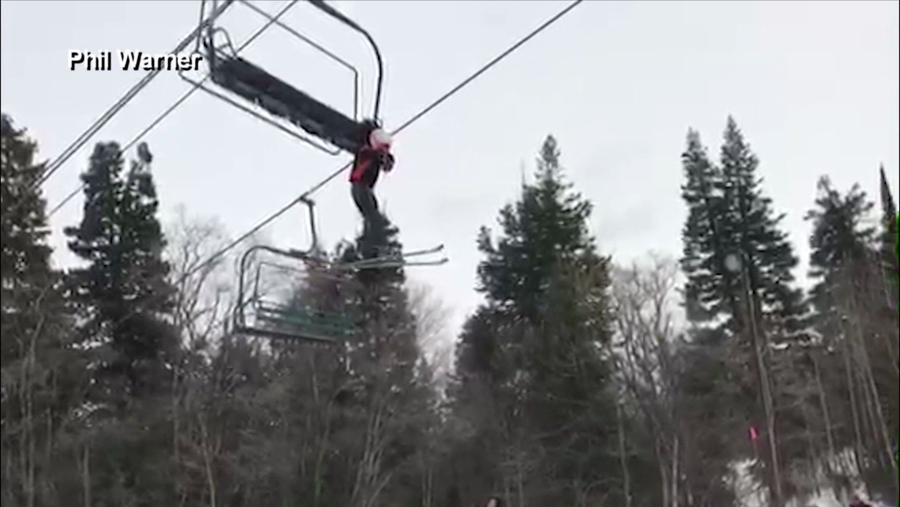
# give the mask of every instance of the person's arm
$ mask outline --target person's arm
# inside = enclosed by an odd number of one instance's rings
[[[385,153],[387,154],[383,154],[382,167],[384,171],[389,172],[393,169],[395,162],[394,156],[390,153]]]

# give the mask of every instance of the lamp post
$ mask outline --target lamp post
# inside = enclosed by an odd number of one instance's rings
[[[746,301],[747,321],[749,323],[752,345],[757,366],[758,380],[763,403],[763,408],[766,425],[769,448],[773,487],[771,492],[775,506],[780,507],[784,505],[775,435],[775,416],[767,370],[764,362],[762,349],[765,345],[765,341],[761,337],[756,318],[756,311],[748,272],[747,263],[740,253],[729,253],[724,259],[725,268],[732,273],[740,276],[744,297]]]

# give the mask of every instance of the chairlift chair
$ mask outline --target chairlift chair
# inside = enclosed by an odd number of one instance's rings
[[[201,79],[193,79],[181,70],[179,75],[194,86],[329,154],[336,155],[342,152],[357,153],[367,141],[366,136],[373,126],[380,127],[379,113],[382,95],[383,63],[379,48],[369,33],[355,22],[321,0],[307,0],[315,7],[364,36],[373,50],[376,61],[377,75],[373,111],[368,119],[359,119],[359,73],[355,67],[279,20],[298,0],[293,0],[273,16],[246,0],[223,0],[228,4],[237,1],[267,19],[266,23],[237,48],[233,45],[227,32],[215,24],[215,18],[224,9],[217,9],[217,0],[211,0],[212,8],[209,18],[204,18],[206,0],[202,0],[200,34],[195,52],[202,54],[208,65],[208,74]],[[298,339],[333,343],[353,332],[358,323],[356,316],[306,303],[270,297],[261,288],[264,271],[290,272],[291,280],[298,281],[313,273],[330,276],[340,285],[350,280],[348,275],[361,270],[446,264],[447,259],[417,261],[408,259],[442,251],[443,247],[349,262],[332,262],[320,251],[316,233],[313,202],[302,196],[298,201],[308,205],[313,246],[308,251],[286,250],[260,245],[248,249],[241,258],[239,268],[238,299],[233,317],[233,332],[272,338]],[[354,76],[354,117],[350,117],[281,80],[260,67],[239,56],[242,49],[271,25],[278,26],[352,71]],[[257,258],[264,254],[278,260],[261,261]],[[216,87],[206,86],[207,79]]]
[[[447,263],[446,257],[435,260],[415,260],[427,255],[442,252],[443,245],[434,248],[350,262],[342,262],[329,259],[319,247],[315,222],[314,203],[310,198],[302,197],[298,200],[308,207],[312,246],[307,251],[284,250],[264,245],[253,246],[244,253],[239,264],[238,297],[233,316],[233,329],[234,333],[274,338],[304,340],[317,342],[336,343],[352,334],[362,322],[355,312],[325,307],[322,302],[300,301],[295,298],[268,294],[264,291],[265,273],[275,272],[294,282],[308,283],[318,276],[337,286],[339,295],[343,287],[359,287],[353,274],[370,269],[401,268],[407,266],[432,266]],[[291,290],[298,289],[294,284],[288,284]],[[271,259],[259,258],[266,253]],[[340,307],[341,301],[337,300],[334,306]]]
[[[299,283],[308,283],[314,275],[323,275],[331,264],[319,247],[315,224],[314,201],[302,196],[299,201],[308,207],[311,236],[311,244],[309,250],[284,250],[259,244],[248,249],[241,258],[239,265],[238,297],[233,316],[233,329],[234,333],[274,338],[279,338],[331,343],[339,341],[353,332],[359,320],[352,312],[341,312],[324,307],[321,303],[297,299],[297,293],[276,295],[268,294],[264,287],[268,273],[276,274],[281,279],[289,279],[288,290],[297,291]],[[329,277],[335,283],[342,284],[345,280]]]
[[[359,73],[356,68],[305,36],[281,22],[278,18],[290,5],[274,16],[255,6],[249,0],[237,0],[268,20],[268,24],[275,24],[353,72],[354,76],[354,119],[287,83],[238,55],[241,48],[235,48],[225,30],[214,25],[214,20],[209,20],[201,36],[204,57],[208,66],[208,77],[214,84],[228,92],[231,97],[205,85],[206,78],[200,81],[190,78],[183,72],[179,73],[182,78],[209,93],[239,108],[297,138],[333,155],[343,152],[356,153],[365,142],[366,121],[358,119],[358,89]],[[383,64],[379,48],[367,31],[340,12],[320,0],[307,0],[314,6],[364,36],[373,50],[377,65],[376,89],[372,114],[368,121],[380,126],[379,113],[382,94]],[[200,5],[202,18],[206,0]],[[247,105],[235,100],[233,96],[240,97]],[[225,40],[217,44],[216,35]]]
[[[279,249],[263,245],[256,245],[247,250],[242,257],[239,266],[238,298],[233,317],[233,329],[234,333],[268,337],[334,343],[352,334],[358,324],[358,317],[353,313],[326,308],[323,304],[296,298],[267,294],[264,287],[266,273],[280,274],[282,280],[286,278],[293,282],[307,280],[322,261],[306,252]],[[272,261],[261,260],[262,254],[268,254]],[[297,286],[292,283],[288,285],[291,290],[296,290]]]

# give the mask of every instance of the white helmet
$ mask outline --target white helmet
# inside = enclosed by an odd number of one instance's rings
[[[369,138],[369,143],[371,147],[375,149],[388,148],[392,145],[392,139],[389,133],[384,130],[380,128],[376,128],[370,133]]]

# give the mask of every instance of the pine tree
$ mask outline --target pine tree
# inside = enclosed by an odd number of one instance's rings
[[[2,139],[2,198],[3,214],[0,220],[2,227],[2,255],[0,265],[4,282],[11,280],[23,281],[36,273],[47,273],[49,269],[50,248],[46,244],[46,238],[49,234],[45,211],[46,203],[42,197],[39,189],[30,190],[44,171],[43,164],[38,164],[33,160],[37,149],[36,143],[28,138],[24,129],[16,129],[10,117],[3,113],[0,117],[0,135]]]
[[[756,370],[755,390],[744,384],[740,388],[746,398],[740,405],[749,407],[753,390],[762,400],[762,411],[770,427],[774,411],[766,362],[768,343],[793,338],[799,330],[804,309],[801,291],[791,286],[794,280],[792,270],[798,262],[786,235],[778,226],[784,215],[775,215],[771,200],[764,195],[756,172],[758,162],[733,118],[728,117],[718,167],[710,163],[696,133],[689,132],[687,149],[682,158],[686,181],[681,194],[688,207],[688,216],[683,232],[682,268],[686,275],[685,300],[689,318],[695,325],[702,324],[708,329],[695,329],[695,336],[702,338],[732,336],[737,340],[730,345],[738,379],[749,380],[748,372]],[[741,262],[741,273],[733,273],[726,269],[726,258],[736,256]],[[770,460],[775,478],[779,475],[776,466],[778,459]],[[775,487],[774,496],[781,496]]]
[[[603,391],[610,373],[599,351],[609,342],[608,259],[599,256],[586,226],[592,207],[564,179],[557,141],[550,135],[541,147],[534,184],[523,186],[519,201],[500,210],[501,233],[495,244],[487,227],[480,230],[478,245],[485,258],[478,267],[479,290],[486,296],[486,304],[467,327],[459,347],[460,400],[478,391],[491,393],[494,400],[493,419],[485,423],[492,429],[504,428],[506,465],[529,468],[527,485],[519,482],[533,502],[548,503],[573,501],[574,488],[591,482],[593,475],[616,470],[601,448],[609,442],[602,428],[614,425],[615,410]],[[535,440],[546,455],[540,459],[535,456],[534,435],[545,435]],[[512,470],[494,470],[498,475],[513,479]]]
[[[839,313],[835,305],[834,294],[837,271],[843,268],[847,268],[866,259],[875,234],[875,229],[862,226],[866,214],[872,209],[873,205],[858,185],[854,185],[846,195],[842,195],[834,189],[828,177],[824,175],[817,184],[818,195],[813,209],[808,212],[805,218],[813,222],[813,231],[810,237],[810,267],[809,276],[816,281],[810,291],[811,302],[816,311],[815,324],[818,330],[826,336],[834,336],[839,332],[837,320]]]
[[[806,217],[814,222],[811,238],[810,276],[817,281],[809,296],[815,310],[813,322],[830,349],[836,351],[833,379],[826,379],[836,387],[831,403],[837,406],[837,423],[847,429],[835,432],[835,439],[842,445],[851,446],[858,459],[868,457],[873,459],[862,461],[867,484],[875,489],[884,478],[884,456],[890,446],[887,435],[896,432],[897,396],[896,370],[897,352],[897,315],[895,310],[886,311],[884,279],[878,256],[878,229],[863,225],[873,205],[856,184],[845,196],[832,189],[827,178],[820,179],[816,206]]]
[[[758,160],[752,152],[733,118],[729,117],[726,128],[721,154],[723,192],[728,203],[729,222],[724,234],[734,234],[737,251],[744,257],[752,295],[756,300],[756,307],[767,326],[769,334],[778,337],[785,337],[799,330],[801,317],[804,312],[802,290],[790,286],[795,280],[792,271],[799,263],[785,232],[778,228],[785,215],[775,215],[770,198],[764,196],[761,186],[762,181],[756,174]]]
[[[45,167],[34,160],[38,145],[28,137],[24,129],[17,129],[9,116],[3,113],[0,117],[0,226],[0,263],[2,274],[2,306],[0,346],[3,374],[2,419],[2,467],[4,471],[0,496],[3,505],[60,505],[59,476],[54,476],[54,466],[61,453],[55,442],[55,432],[69,416],[70,410],[82,402],[80,390],[83,385],[83,364],[80,353],[70,348],[67,330],[71,326],[60,289],[60,275],[50,267],[51,250],[46,242],[48,231],[44,200],[36,183]]]
[[[883,166],[880,166],[880,193],[882,213],[881,253],[884,273],[885,278],[891,300],[895,302],[894,311],[897,310],[896,301],[900,292],[897,281],[900,268],[895,251],[898,236],[897,225],[897,207],[892,195]]]
[[[894,220],[894,230],[896,231],[894,237],[894,257],[895,265],[900,265],[900,214],[896,214]],[[895,307],[900,308],[900,271],[895,271],[894,281],[898,288],[898,293],[896,298],[898,305]]]
[[[351,301],[350,310],[361,316],[361,328],[350,341],[351,347],[347,353],[352,371],[345,372],[366,387],[349,406],[356,405],[364,416],[345,428],[369,439],[380,439],[383,443],[381,450],[360,444],[350,451],[358,456],[360,465],[352,470],[367,478],[354,491],[350,504],[359,505],[379,497],[386,505],[399,505],[409,498],[403,484],[420,483],[424,471],[417,467],[416,454],[427,447],[426,427],[434,412],[433,400],[418,340],[416,323],[405,287],[406,275],[402,267],[359,270],[356,277],[360,287],[359,295]],[[400,252],[404,248],[399,238],[400,230],[382,215],[385,230],[383,247],[390,252]],[[378,470],[363,464],[377,458],[379,465]],[[383,422],[375,428],[370,423],[373,417],[382,418]],[[393,477],[385,487],[381,484],[385,477]],[[360,235],[355,244],[363,243]]]
[[[116,142],[96,144],[83,178],[84,186],[83,215],[79,226],[65,228],[69,249],[87,264],[67,272],[68,295],[79,319],[78,334],[79,346],[90,355],[91,387],[87,394],[93,408],[79,446],[81,452],[89,452],[93,494],[113,504],[122,505],[139,503],[172,504],[179,502],[170,482],[174,464],[168,453],[159,451],[171,445],[173,428],[168,409],[171,405],[172,370],[179,361],[180,337],[171,323],[174,291],[168,280],[169,266],[161,257],[165,242],[157,216],[158,202],[146,150],[138,149],[141,162],[133,161],[126,171],[123,153]]]
[[[85,322],[82,327],[84,342],[102,346],[102,363],[97,372],[102,399],[123,407],[129,400],[158,390],[168,383],[167,365],[179,348],[179,339],[165,319],[172,306],[173,289],[166,278],[170,268],[161,256],[165,243],[157,216],[158,201],[152,177],[145,163],[133,162],[129,171],[123,175],[125,162],[118,143],[98,143],[91,157],[89,168],[83,175],[85,201],[83,217],[79,226],[66,228],[70,250],[89,263],[86,267],[72,270],[69,274],[72,297],[82,312]]]
[[[880,194],[883,222],[885,224],[886,232],[889,236],[885,237],[884,241],[888,243],[887,250],[891,249],[893,244],[896,231],[892,229],[897,216],[897,206],[895,202],[887,180],[886,174],[883,165],[879,168],[880,182]]]
[[[296,421],[298,429],[308,424],[309,413],[321,413],[322,420],[316,422],[328,441],[322,444],[336,451],[324,458],[313,455],[305,468],[329,470],[326,478],[306,477],[296,481],[280,496],[284,501],[352,505],[375,501],[391,505],[401,505],[404,492],[401,485],[419,483],[423,472],[416,468],[418,453],[427,446],[426,428],[433,414],[433,400],[417,339],[416,319],[411,310],[405,287],[406,275],[401,267],[363,268],[350,275],[346,270],[312,270],[298,287],[291,306],[311,307],[322,312],[340,314],[357,323],[347,336],[338,337],[326,350],[294,343],[273,343],[286,378],[291,380],[290,400],[286,401],[286,416]],[[383,217],[385,226],[383,247],[393,251],[402,251],[398,228]],[[356,248],[363,242],[361,236],[346,250],[336,252],[335,258],[356,259]],[[308,436],[297,432],[292,438],[301,441]],[[311,390],[309,377],[315,378],[315,388]],[[286,438],[279,434],[272,438]]]
[[[479,291],[485,294],[491,304],[501,308],[510,310],[519,316],[534,321],[540,306],[540,300],[546,298],[553,270],[558,262],[572,262],[595,256],[593,242],[587,231],[587,222],[592,206],[577,193],[571,192],[571,184],[563,182],[556,139],[549,135],[543,146],[537,164],[536,185],[524,187],[521,199],[514,205],[507,205],[500,212],[500,225],[504,233],[495,246],[486,227],[481,228],[478,240],[478,249],[487,257],[478,267]]]
[[[16,129],[10,117],[4,114],[0,118],[0,138],[2,142],[2,204],[3,212],[0,221],[2,240],[0,247],[0,272],[2,276],[3,311],[2,360],[4,366],[15,357],[20,357],[14,350],[16,343],[13,332],[21,338],[33,332],[38,324],[35,312],[24,311],[29,301],[34,301],[52,282],[49,259],[51,252],[45,241],[49,232],[46,221],[45,208],[46,204],[39,189],[31,189],[43,171],[43,166],[34,162],[37,144],[28,138],[24,129]]]
[[[775,354],[769,346],[773,343],[796,339],[801,328],[804,310],[801,290],[790,285],[794,282],[792,270],[799,263],[786,234],[779,227],[784,214],[776,215],[770,199],[764,195],[761,186],[762,181],[756,174],[758,162],[733,118],[728,117],[720,159],[723,176],[723,193],[727,202],[728,226],[722,229],[733,238],[736,253],[741,258],[744,281],[740,291],[745,318],[737,321],[741,324],[735,331],[751,341],[757,374],[757,385],[762,403],[762,414],[766,424],[763,434],[768,444],[767,450],[772,500],[776,505],[784,502],[780,469],[784,462],[798,457],[777,452],[783,441],[788,441],[794,429],[803,430],[789,423],[798,418],[790,408],[799,406],[793,400],[787,401],[789,379],[780,377],[778,371],[794,372],[795,367],[789,354]],[[789,407],[782,411],[777,407]]]
[[[415,333],[415,320],[410,311],[408,297],[405,289],[406,275],[402,267],[386,267],[380,268],[359,270],[355,275],[360,290],[356,292],[354,297],[346,303],[353,314],[359,316],[360,323],[365,326],[362,335],[370,340],[367,344],[359,344],[364,348],[372,347],[367,352],[371,357],[390,365],[400,384],[407,384],[413,381],[415,369],[419,356]],[[390,252],[401,252],[403,247],[399,239],[399,229],[391,223],[386,216],[381,216],[384,227],[383,243],[381,247]],[[357,250],[363,242],[363,236],[356,237]]]
[[[684,304],[691,327],[690,337],[691,345],[684,350],[685,370],[679,378],[679,389],[684,397],[683,412],[689,421],[696,421],[705,434],[723,435],[745,430],[735,427],[735,420],[746,421],[751,418],[758,399],[754,396],[753,363],[747,352],[749,348],[746,342],[735,344],[728,335],[741,328],[745,313],[742,306],[740,278],[726,269],[724,263],[727,255],[738,250],[737,239],[733,233],[732,215],[728,213],[733,192],[726,192],[725,176],[721,168],[710,160],[697,131],[688,130],[686,148],[681,157],[685,182],[682,186],[682,197],[688,208],[688,214],[682,233],[683,250],[680,267],[685,275]],[[688,431],[685,453],[685,465],[692,477],[687,481],[690,495],[725,501],[728,493],[713,485],[706,486],[700,478],[716,476],[726,470],[735,449],[728,448],[731,440],[717,441],[713,438],[695,437]],[[704,408],[713,405],[723,408],[711,414]]]
[[[688,207],[688,215],[683,232],[682,268],[686,276],[685,299],[689,319],[696,323],[724,321],[722,328],[738,332],[747,327],[740,277],[727,271],[724,260],[728,254],[736,254],[742,257],[749,276],[751,290],[759,315],[781,334],[795,332],[799,325],[799,316],[803,313],[802,293],[789,285],[795,280],[791,270],[799,263],[785,234],[778,226],[784,215],[775,216],[771,200],[764,196],[756,170],[759,162],[745,141],[733,118],[728,117],[719,166],[710,163],[696,131],[689,131],[686,152],[681,156],[686,181],[682,188],[682,197]]]
[[[681,265],[686,277],[684,302],[689,320],[696,324],[704,324],[714,321],[724,313],[731,318],[739,314],[734,288],[737,281],[724,267],[724,256],[733,249],[732,239],[725,231],[727,202],[721,191],[723,184],[723,172],[710,161],[700,139],[699,133],[689,129],[686,149],[682,156],[682,164],[686,182],[682,185],[682,197],[688,208],[688,214],[682,234],[683,251]]]

